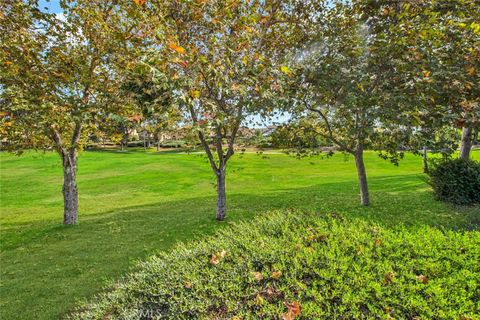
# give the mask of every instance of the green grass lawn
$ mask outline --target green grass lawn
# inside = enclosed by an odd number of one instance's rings
[[[337,211],[349,216],[371,220],[386,226],[405,224],[412,228],[423,225],[431,225],[460,230],[478,228],[480,223],[480,207],[455,207],[435,201],[421,171],[421,158],[409,154],[397,168],[372,153],[366,153],[366,163],[370,186],[372,205],[367,208],[359,207],[356,175],[353,158],[339,154],[331,158],[317,158],[298,160],[278,153],[259,156],[254,154],[236,155],[229,164],[227,183],[228,216],[226,222],[219,223],[214,220],[215,198],[214,177],[205,158],[197,154],[122,152],[85,152],[80,156],[78,178],[80,201],[79,225],[72,227],[62,227],[63,206],[61,193],[62,173],[58,156],[52,153],[29,153],[21,157],[0,153],[1,175],[1,254],[1,319],[48,319],[57,318],[72,308],[79,300],[87,298],[99,291],[110,281],[119,277],[141,259],[159,250],[167,250],[178,241],[186,241],[211,233],[218,228],[240,219],[248,219],[267,210],[292,207],[322,211]],[[476,151],[473,158],[480,159],[480,152]]]

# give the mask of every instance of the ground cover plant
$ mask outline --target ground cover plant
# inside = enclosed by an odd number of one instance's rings
[[[127,272],[136,260],[144,258],[158,251],[169,250],[176,242],[196,239],[232,222],[253,217],[273,209],[296,208],[321,212],[336,211],[348,217],[357,217],[387,226],[405,224],[411,227],[431,225],[453,230],[478,229],[480,222],[478,206],[466,207],[453,206],[434,200],[430,187],[423,179],[421,158],[408,154],[400,166],[396,167],[381,159],[374,153],[366,152],[367,170],[371,176],[372,205],[364,209],[358,204],[358,188],[353,158],[339,154],[329,158],[315,158],[299,160],[279,153],[260,156],[254,154],[236,155],[227,169],[234,184],[226,180],[231,191],[229,209],[231,214],[225,223],[215,223],[212,215],[215,198],[214,180],[209,171],[204,155],[169,152],[146,152],[141,151],[119,152],[115,151],[85,152],[79,158],[78,186],[81,191],[79,201],[83,215],[76,227],[63,228],[60,222],[63,206],[60,190],[62,171],[55,153],[28,153],[21,157],[0,153],[1,231],[1,284],[0,288],[2,319],[50,319],[59,317],[73,307],[79,299],[84,299],[99,291],[105,284]],[[480,152],[473,152],[473,158],[480,159]]]
[[[139,269],[94,303],[88,304],[78,313],[72,315],[70,319],[133,319],[137,318],[168,319],[318,319],[470,319],[479,314],[480,284],[480,233],[445,231],[429,227],[408,230],[403,228],[385,228],[362,221],[347,220],[337,213],[302,212],[293,210],[287,213],[271,212],[250,222],[239,224],[205,240],[177,247],[172,251],[155,256],[140,265]]]

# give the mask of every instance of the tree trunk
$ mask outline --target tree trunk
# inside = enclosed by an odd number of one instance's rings
[[[218,169],[217,176],[217,204],[216,219],[220,221],[224,220],[226,213],[226,176],[225,167],[221,167],[219,171]]]
[[[76,181],[77,157],[76,151],[72,151],[70,152],[66,152],[62,155],[64,175],[63,191],[64,203],[64,225],[71,225],[76,223],[78,218],[78,193]]]
[[[469,159],[470,157],[470,153],[472,146],[472,140],[473,132],[472,128],[467,127],[463,127],[462,132],[462,137],[459,156],[459,159]]]
[[[359,182],[361,203],[363,206],[367,206],[370,204],[369,197],[367,179],[366,171],[364,163],[363,154],[363,146],[359,144],[356,147],[354,154],[355,161]]]
[[[426,146],[424,146],[423,149],[423,155],[422,153],[423,161],[423,171],[424,173],[428,173],[429,169],[428,168],[428,162],[427,155],[428,151]]]

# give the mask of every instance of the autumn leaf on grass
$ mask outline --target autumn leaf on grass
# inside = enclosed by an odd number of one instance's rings
[[[424,284],[428,283],[428,277],[423,275],[418,275],[417,277],[416,275],[416,279],[419,283],[420,282]]]
[[[220,252],[212,255],[209,262],[210,262],[210,264],[216,265],[220,263],[221,259],[223,259],[226,255],[227,252],[224,250],[223,250]]]
[[[375,247],[379,247],[380,246],[382,242],[381,239],[375,239],[374,242]]]
[[[179,46],[178,45],[174,43],[170,43],[169,45],[168,43],[168,48],[180,54],[184,54],[185,53],[185,49],[183,47]]]
[[[273,273],[272,271],[271,278],[277,280],[281,277],[282,273],[281,271],[274,271]]]
[[[214,254],[213,256],[212,254],[210,261],[209,260],[210,264],[217,265],[220,261],[219,257],[218,256]]]
[[[300,303],[297,301],[295,301],[291,303],[289,303],[285,301],[284,303],[288,310],[285,314],[283,314],[282,320],[292,320],[296,318],[296,317],[300,315],[301,309]]]
[[[263,278],[263,276],[261,272],[253,272],[253,274],[254,278],[257,282],[262,280]]]

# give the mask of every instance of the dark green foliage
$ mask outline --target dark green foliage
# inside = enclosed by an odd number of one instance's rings
[[[76,313],[70,315],[72,319],[135,319],[157,314],[162,319],[280,319],[287,311],[286,303],[300,302],[301,314],[297,319],[434,319],[471,319],[479,313],[480,283],[480,233],[445,231],[430,227],[387,229],[364,221],[344,219],[337,214],[320,214],[308,212],[290,211],[289,213],[273,212],[249,223],[241,223],[231,228],[221,230],[216,236],[187,245],[181,245],[170,252],[160,254],[139,265],[139,269],[91,304],[86,305]]]
[[[480,163],[474,160],[456,159],[447,159],[435,164],[429,174],[430,176],[430,184],[431,184],[437,199],[461,205],[470,205],[480,203]]]

